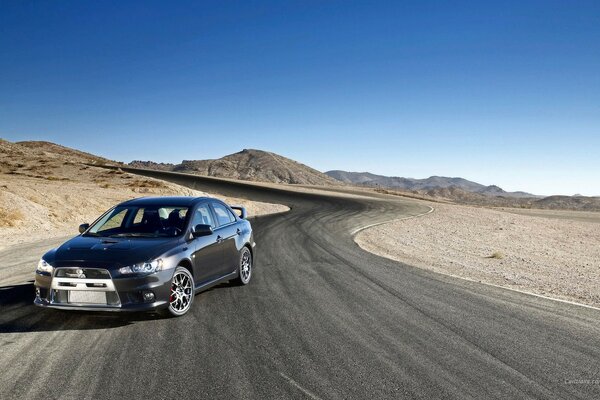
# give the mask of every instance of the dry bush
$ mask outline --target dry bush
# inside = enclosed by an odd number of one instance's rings
[[[4,208],[0,208],[0,226],[7,227],[12,227],[17,226],[19,222],[23,220],[24,216],[20,210],[7,210]]]
[[[137,180],[128,184],[129,187],[146,188],[164,188],[168,187],[164,183],[160,181],[144,180]]]
[[[495,259],[502,259],[504,258],[504,254],[503,253],[499,251],[496,251],[492,253],[493,254],[489,256],[486,258]]]
[[[27,171],[32,174],[36,174],[38,176],[47,176],[52,174],[54,172],[50,169],[53,169],[54,167],[50,165],[43,165],[45,166],[37,165],[30,165],[22,170]],[[33,175],[26,175],[29,176],[35,176]]]
[[[63,177],[49,176],[45,176],[47,177],[40,177],[50,181],[68,181],[71,179]]]

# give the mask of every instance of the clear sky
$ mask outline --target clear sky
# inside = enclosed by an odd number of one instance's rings
[[[484,1],[462,2],[341,1],[205,2],[52,1],[0,0],[0,137],[10,140],[49,140],[118,160],[147,159],[166,162],[219,157],[248,147],[276,152],[322,170],[339,169],[421,178],[433,175],[458,176],[510,190],[524,190],[540,194],[573,194],[600,195],[600,1]]]

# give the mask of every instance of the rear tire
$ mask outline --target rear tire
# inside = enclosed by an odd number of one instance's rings
[[[238,273],[238,277],[233,281],[239,285],[246,285],[249,283],[252,276],[253,262],[252,254],[248,247],[243,247],[240,253],[239,260]]]
[[[194,280],[190,271],[183,267],[179,266],[175,270],[171,283],[170,293],[168,301],[168,307],[161,310],[161,314],[170,317],[177,317],[185,315],[191,308],[194,298]]]

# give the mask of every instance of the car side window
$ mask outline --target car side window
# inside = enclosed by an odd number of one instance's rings
[[[223,205],[219,203],[212,203],[213,208],[215,212],[217,220],[219,226],[225,225],[235,221],[235,216],[230,212],[228,208]]]
[[[135,225],[141,224],[141,223],[143,219],[144,211],[146,209],[142,208],[139,208],[134,218],[133,223]]]
[[[193,227],[199,224],[209,225],[214,228],[216,227],[212,216],[210,212],[208,204],[201,204],[196,210],[192,219],[191,227]]]

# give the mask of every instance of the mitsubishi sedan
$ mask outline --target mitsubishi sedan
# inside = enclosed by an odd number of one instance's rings
[[[114,311],[142,311],[155,310],[170,316],[182,316],[190,310],[196,293],[223,282],[234,281],[240,285],[247,285],[251,280],[255,247],[252,228],[243,207],[230,206],[215,198],[203,197],[147,197],[124,202],[110,209],[93,223],[79,225],[80,235],[49,251],[39,261],[36,271],[35,286],[36,296],[34,302],[37,306],[64,309]]]

